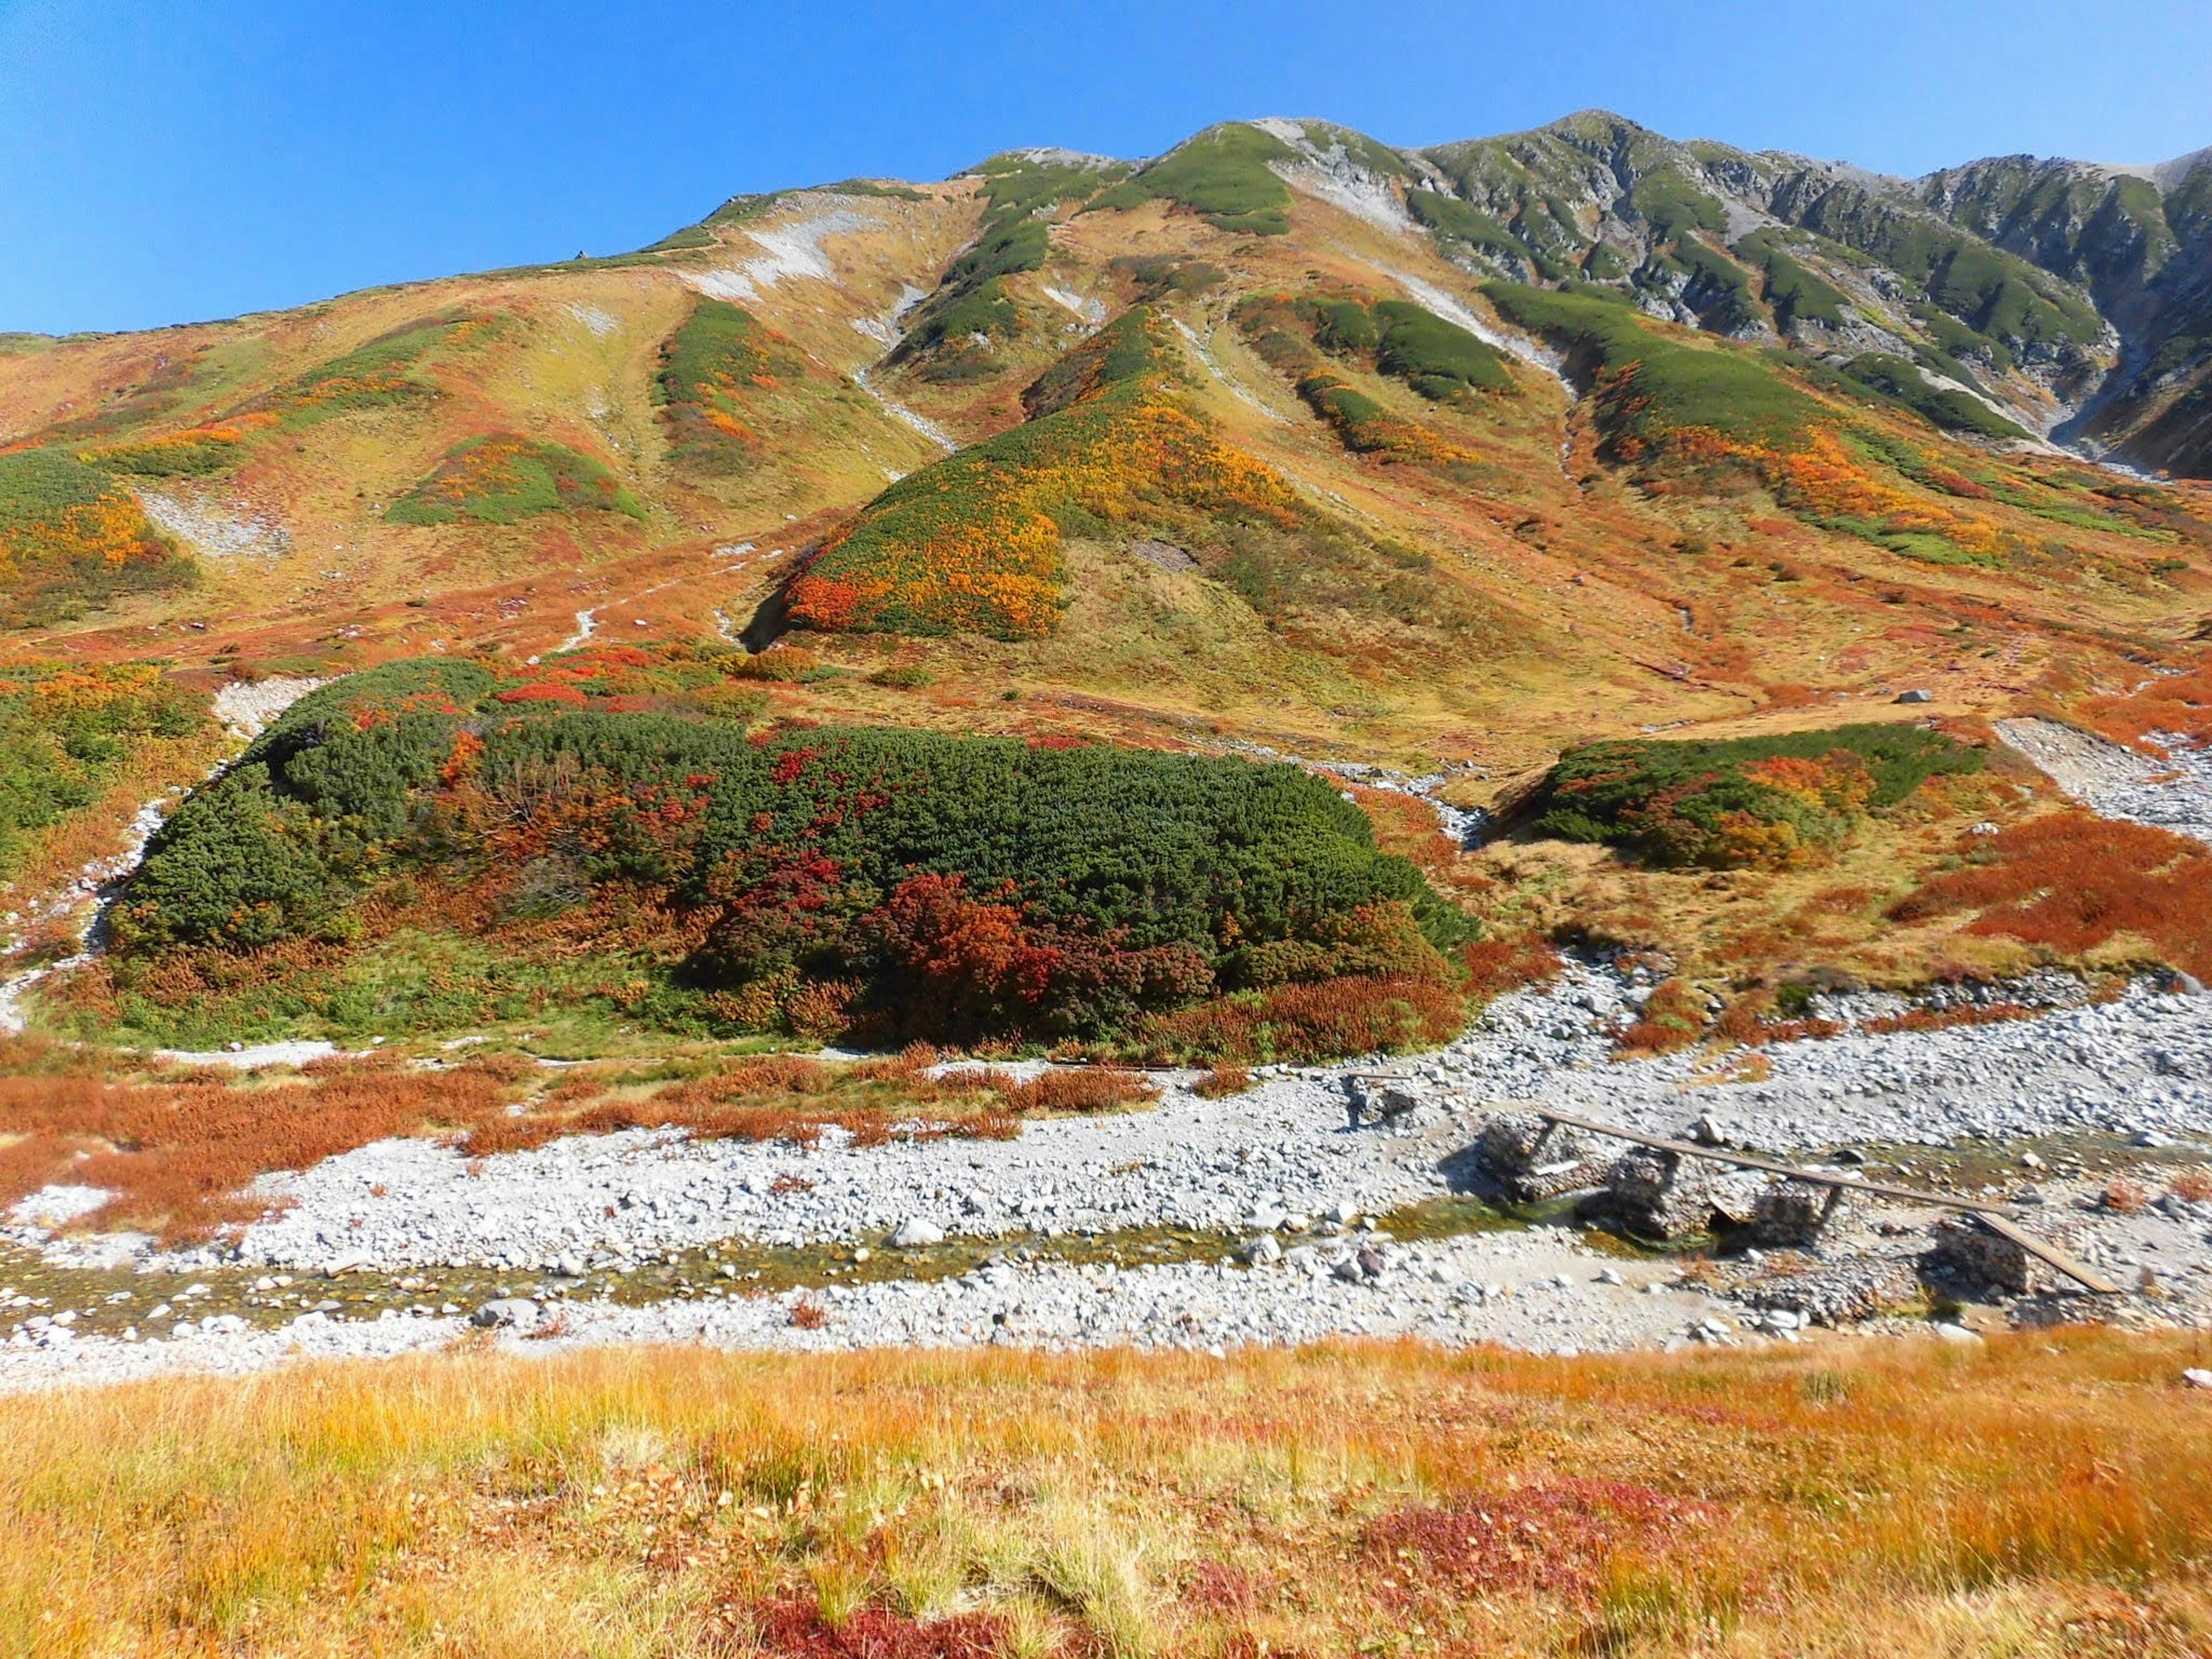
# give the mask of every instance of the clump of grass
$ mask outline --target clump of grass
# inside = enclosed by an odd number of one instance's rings
[[[828,1127],[842,1129],[860,1146],[948,1136],[1000,1139],[1016,1134],[1022,1117],[1113,1110],[1153,1097],[1157,1091],[1139,1076],[1104,1068],[1047,1071],[1025,1084],[994,1069],[965,1068],[931,1075],[938,1057],[927,1044],[917,1044],[896,1057],[839,1066],[798,1055],[744,1057],[650,1093],[603,1091],[582,1079],[533,1103],[532,1109],[481,1123],[468,1135],[465,1150],[476,1156],[533,1147],[567,1135],[639,1128],[672,1128],[705,1139],[785,1139],[811,1146]]]
[[[2170,1182],[2167,1191],[2173,1196],[2187,1202],[2197,1203],[2212,1202],[2212,1168],[2200,1167],[2182,1171]]]
[[[1192,1092],[1204,1099],[1224,1098],[1245,1092],[1255,1085],[1254,1076],[1248,1067],[1236,1065],[1217,1064],[1203,1073],[1192,1085]]]

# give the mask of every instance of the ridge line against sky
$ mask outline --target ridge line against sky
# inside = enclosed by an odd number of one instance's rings
[[[1604,0],[1560,9],[1430,0],[1369,9],[1296,0],[1091,5],[1050,0],[823,6],[493,0],[464,8],[408,0],[228,0],[118,5],[108,0],[0,0],[0,331],[138,328],[302,304],[358,288],[638,246],[701,217],[729,195],[861,176],[939,179],[1005,148],[1051,144],[1130,157],[1156,153],[1212,121],[1282,112],[1334,121],[1413,147],[1522,130],[1589,106],[1608,108],[1671,137],[1791,151],[1909,176],[1989,155],[2026,152],[2143,166],[2212,143],[2212,7],[2163,0],[2096,6],[2035,0],[2005,6],[1870,0],[1843,9]]]

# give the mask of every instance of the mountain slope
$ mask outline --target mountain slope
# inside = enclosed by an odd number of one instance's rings
[[[2203,489],[2098,466],[2037,434],[2148,446],[2189,471],[2193,168],[2095,192],[2087,175],[1987,163],[1915,185],[1796,157],[1682,143],[1596,112],[1528,133],[1414,152],[1319,121],[1228,123],[1146,162],[1017,150],[935,185],[866,181],[739,199],[640,252],[368,291],[311,307],[125,337],[9,341],[0,367],[0,532],[10,556],[1,651],[37,668],[155,660],[182,694],[274,673],[324,677],[397,659],[466,659],[514,682],[556,653],[650,646],[757,653],[729,717],[1328,757],[1449,773],[1464,805],[1500,805],[1566,750],[1681,728],[1733,739],[1897,719],[2093,710],[2201,657],[2212,592],[2212,517]],[[1636,938],[1694,904],[1668,888],[1606,901]],[[1553,915],[1554,900],[1484,876],[1500,917]],[[1571,896],[1612,874],[1576,866],[1538,884]],[[2121,382],[2159,333],[2172,368]],[[1879,836],[1850,855],[1884,869],[1903,854]],[[1865,949],[1898,935],[1866,896]],[[2003,816],[2002,792],[1949,811]]]

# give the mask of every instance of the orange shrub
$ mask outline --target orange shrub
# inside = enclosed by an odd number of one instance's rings
[[[1203,1099],[1224,1098],[1247,1091],[1254,1085],[1254,1079],[1249,1070],[1243,1066],[1217,1064],[1201,1075],[1193,1085],[1193,1092]]]
[[[1146,1052],[1164,1058],[1191,1054],[1232,1063],[1273,1061],[1310,1062],[1351,1054],[1437,1047],[1456,1035],[1465,1022],[1465,1009],[1455,990],[1434,980],[1353,975],[1275,987],[1263,993],[1223,998],[1154,1018],[1143,1030]]]
[[[1486,999],[1534,984],[1547,983],[1559,976],[1561,959],[1556,949],[1538,934],[1487,935],[1461,946],[1460,957],[1468,975],[1467,988],[1469,995]]]
[[[0,1201],[10,1201],[58,1179],[100,1187],[115,1194],[86,1220],[94,1226],[143,1225],[176,1241],[204,1236],[225,1221],[246,1218],[263,1207],[233,1196],[259,1175],[298,1169],[376,1140],[432,1128],[474,1129],[501,1120],[507,1091],[497,1078],[471,1067],[425,1074],[363,1060],[319,1073],[296,1084],[204,1082],[123,1084],[85,1073],[60,1077],[0,1076],[0,1120],[17,1139],[0,1154]]]
[[[1666,1054],[1690,1047],[1700,1041],[1705,1033],[1705,1011],[1702,996],[1681,978],[1668,978],[1656,987],[1642,1010],[1641,1017],[1623,1033],[1619,1045],[1625,1051]]]

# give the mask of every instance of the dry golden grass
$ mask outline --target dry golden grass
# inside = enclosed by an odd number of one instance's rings
[[[1568,1361],[1401,1346],[1250,1353],[1224,1363],[1187,1356],[894,1353],[799,1358],[639,1350],[525,1360],[477,1354],[0,1400],[0,1650],[46,1656],[562,1655],[1069,1656],[1443,1654],[2201,1656],[2212,1642],[2212,1404],[2178,1383],[2208,1340],[2071,1332],[2003,1339],[1972,1352],[1905,1343]]]

